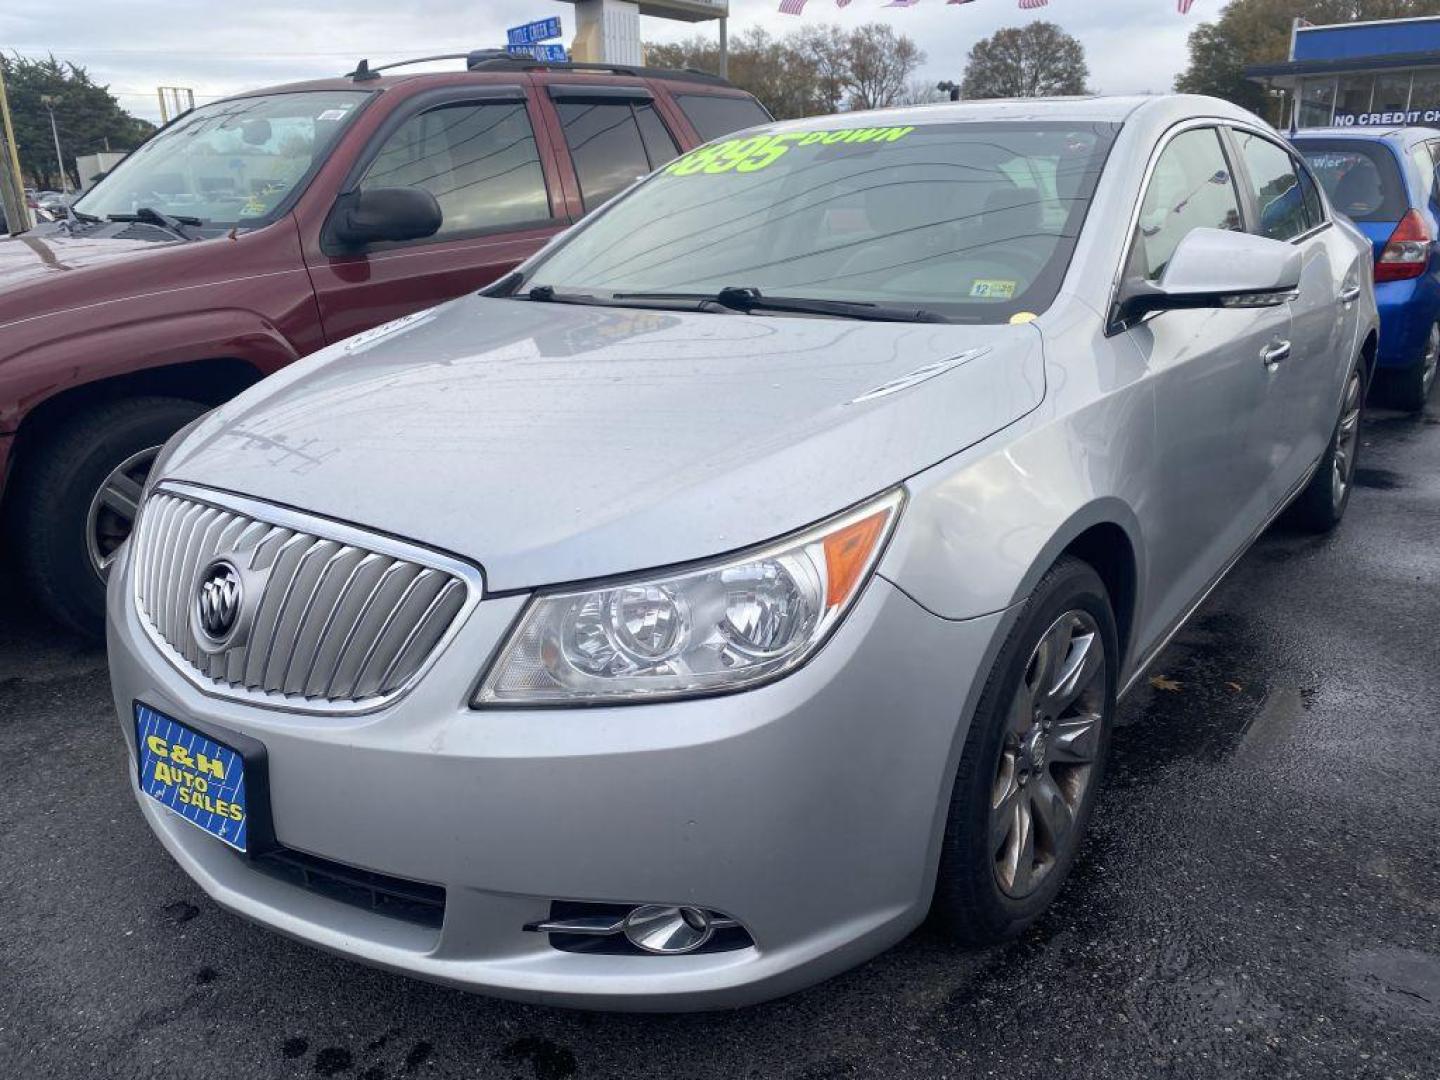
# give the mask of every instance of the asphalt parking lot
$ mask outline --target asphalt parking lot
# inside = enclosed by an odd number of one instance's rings
[[[660,1017],[598,1015],[497,1002],[367,969],[265,933],[216,908],[171,862],[144,826],[128,791],[128,767],[112,713],[103,654],[38,621],[12,584],[0,582],[0,1077],[241,1077],[789,1078],[1029,1076],[1437,1077],[1440,1067],[1440,649],[1440,414],[1418,419],[1380,413],[1370,419],[1350,515],[1337,537],[1318,539],[1275,533],[1262,540],[1152,669],[1153,679],[1123,705],[1110,778],[1082,861],[1055,910],[1021,941],[983,952],[962,952],[923,930],[873,962],[801,995],[738,1013]]]

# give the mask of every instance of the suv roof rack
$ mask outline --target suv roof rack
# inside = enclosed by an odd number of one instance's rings
[[[732,88],[732,82],[711,73],[693,69],[672,69],[601,63],[544,61],[530,56],[512,54],[500,49],[480,49],[464,53],[441,54],[398,61],[371,67],[367,59],[361,59],[354,70],[344,76],[356,82],[370,81],[379,78],[381,72],[401,67],[446,60],[464,60],[468,71],[520,71],[539,70],[601,72],[631,76],[676,79]]]

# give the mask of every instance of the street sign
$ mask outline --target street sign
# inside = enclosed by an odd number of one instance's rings
[[[537,43],[562,36],[561,21],[559,17],[549,17],[544,19],[507,29],[508,44],[512,48],[529,46]]]
[[[569,58],[568,54],[564,46],[559,44],[534,44],[526,46],[509,45],[508,51],[513,55],[533,56],[537,60],[548,63],[560,63],[567,62]]]

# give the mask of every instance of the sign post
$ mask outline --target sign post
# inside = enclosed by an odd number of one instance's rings
[[[0,213],[5,223],[0,232],[19,233],[30,228],[29,211],[25,201],[22,177],[4,82],[3,68],[0,68]]]
[[[576,5],[577,28],[572,50],[577,59],[598,63],[638,65],[643,63],[643,50],[640,35],[639,16],[647,16],[689,22],[720,20],[722,29],[721,66],[723,75],[727,60],[724,30],[731,0],[568,0]]]

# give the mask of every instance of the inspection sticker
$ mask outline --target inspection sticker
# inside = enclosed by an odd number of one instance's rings
[[[137,701],[134,705],[140,787],[144,793],[185,820],[240,851],[247,850],[247,814],[244,761],[238,752]]]
[[[1011,299],[1015,294],[1017,282],[1013,280],[997,279],[977,279],[972,284],[969,295],[973,298],[1002,299]]]

